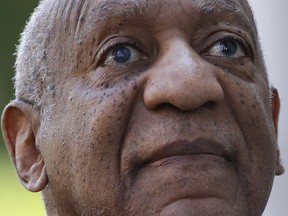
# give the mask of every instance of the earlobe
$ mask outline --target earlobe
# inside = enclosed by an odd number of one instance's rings
[[[13,162],[20,180],[24,187],[28,190],[33,192],[37,192],[43,190],[48,183],[48,178],[46,173],[44,161],[40,152],[37,148],[35,138],[37,134],[39,117],[37,111],[33,109],[30,105],[24,102],[14,101],[8,105],[5,109],[3,113],[2,120],[2,130],[4,139],[9,153],[12,161]]]
[[[274,87],[272,85],[271,90],[271,104],[273,120],[275,131],[276,135],[278,135],[278,120],[280,109],[280,100],[278,90]],[[284,168],[281,161],[280,156],[280,152],[279,147],[277,144],[276,166],[275,175],[280,175],[284,173]]]
[[[44,163],[43,158],[41,158],[39,162],[33,165],[32,166],[29,170],[29,179],[25,187],[30,191],[35,192],[37,192],[43,190],[46,186],[48,182],[48,180]]]

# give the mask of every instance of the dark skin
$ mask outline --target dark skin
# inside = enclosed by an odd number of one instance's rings
[[[48,215],[95,215],[152,216],[156,215],[199,216],[221,215],[226,216],[260,216],[265,208],[275,175],[283,174],[283,168],[280,162],[277,141],[277,125],[280,102],[276,88],[270,98],[269,86],[252,16],[245,1],[206,1],[211,6],[201,10],[198,1],[141,1],[141,13],[131,9],[133,3],[125,5],[119,2],[113,6],[111,12],[101,14],[102,20],[91,12],[105,1],[90,1],[87,11],[83,10],[75,34],[79,40],[71,43],[73,36],[69,37],[60,23],[54,25],[60,29],[54,46],[66,44],[63,61],[51,63],[51,67],[60,68],[64,65],[67,70],[55,74],[55,95],[44,98],[51,104],[48,119],[44,118],[39,110],[20,100],[16,100],[8,105],[3,113],[2,124],[4,138],[22,184],[30,191],[43,191]],[[50,50],[46,59],[61,55],[59,49]],[[238,13],[230,13],[229,2],[237,8]],[[68,26],[76,26],[72,17]]]

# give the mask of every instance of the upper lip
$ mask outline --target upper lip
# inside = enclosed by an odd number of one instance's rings
[[[203,138],[197,138],[192,141],[184,140],[179,140],[171,142],[165,145],[161,148],[154,151],[143,161],[142,165],[145,165],[159,161],[165,158],[167,158],[175,156],[181,156],[197,154],[203,154],[212,155],[216,156],[221,157],[229,161],[232,161],[233,159],[232,151],[228,149],[228,145],[226,145],[226,146],[212,140],[207,139]]]

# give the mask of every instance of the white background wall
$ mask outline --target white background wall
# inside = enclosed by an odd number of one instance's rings
[[[279,139],[278,139],[282,155],[282,159],[286,168],[286,173],[280,177],[276,177],[271,197],[267,207],[263,216],[288,216],[288,127],[287,129],[288,123],[288,0],[276,0],[272,1],[266,0],[250,0],[257,22],[267,67],[271,82],[277,87],[280,93],[282,103],[281,104],[281,110],[279,122]]]

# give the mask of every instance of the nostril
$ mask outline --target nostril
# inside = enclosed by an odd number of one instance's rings
[[[178,110],[179,108],[179,107],[172,105],[174,104],[166,103],[162,103],[158,105],[155,108],[155,109],[160,110],[169,109],[174,110]],[[212,109],[216,107],[217,105],[217,103],[213,101],[207,101],[207,102],[200,106],[196,108],[195,107],[195,111],[197,109]],[[188,110],[184,110],[184,109],[181,111],[190,111],[190,109]]]
[[[217,102],[212,101],[208,101],[202,105],[202,107],[210,109],[215,108],[217,104],[215,103]]]
[[[175,108],[174,106],[168,103],[162,103],[160,104],[155,108],[160,109],[169,109],[170,107],[170,109],[174,107]]]

